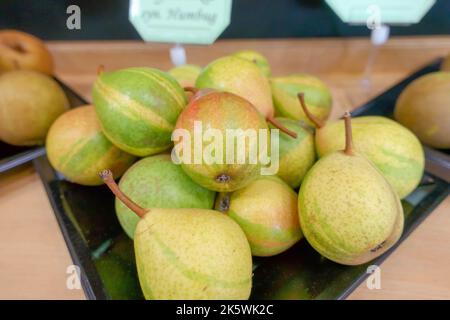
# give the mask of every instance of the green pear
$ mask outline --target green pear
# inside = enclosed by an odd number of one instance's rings
[[[298,219],[297,204],[297,194],[284,182],[278,176],[261,176],[247,186],[232,193],[224,193],[220,194],[216,202],[216,209],[225,213],[239,224],[242,229],[245,233],[250,244],[251,249],[253,256],[272,256],[280,253],[288,249],[298,241],[302,236]]]
[[[122,192],[114,180],[111,171],[105,169],[100,175],[104,181],[116,196],[140,217],[135,233],[134,245],[138,275],[142,291],[146,299],[164,300],[229,299],[248,299],[251,290],[252,278],[252,260],[250,248],[245,235],[237,223],[227,216],[217,211],[204,209],[168,208],[158,208],[144,209],[135,203]]]
[[[350,121],[350,114],[346,113],[345,117],[346,137],[345,149],[331,153],[320,159],[307,174],[300,188],[298,201],[300,221],[304,235],[310,244],[321,254],[331,260],[344,265],[357,265],[365,263],[379,256],[395,244],[401,236],[404,221],[403,210],[398,196],[389,183],[374,165],[363,155],[352,148],[352,133]]]
[[[256,65],[266,77],[270,77],[271,75],[271,68],[267,58],[260,53],[256,51],[252,50],[241,50],[234,53],[233,56],[239,57],[255,63]]]
[[[450,72],[445,72],[444,71],[427,74],[415,80],[405,88],[398,98],[395,106],[394,115],[395,119],[415,133],[422,142],[435,148],[439,148],[446,149],[450,148]]]
[[[313,130],[302,122],[286,118],[276,118],[282,125],[297,134],[297,138],[293,139],[285,135],[279,135],[279,167],[277,175],[285,181],[288,185],[294,189],[298,188],[303,178],[309,169],[311,168],[315,161],[315,151]]]
[[[199,89],[212,89],[229,92],[239,96],[249,101],[262,115],[268,121],[283,132],[295,138],[297,134],[282,126],[274,117],[274,109],[272,99],[270,86],[267,78],[261,72],[257,66],[253,62],[234,56],[225,56],[214,61],[204,68],[196,81],[196,87]]]
[[[174,77],[182,87],[191,87],[195,86],[195,82],[202,69],[200,66],[188,64],[183,65],[172,68],[167,72]]]
[[[187,176],[179,165],[174,164],[169,154],[162,154],[151,156],[140,160],[127,170],[121,179],[119,185],[122,191],[128,195],[139,205],[145,207],[168,208],[197,208],[210,209],[214,206],[215,193],[198,185]],[[121,225],[129,237],[133,239],[136,226],[139,221],[139,217],[116,197],[116,212]]]
[[[294,74],[284,77],[275,77],[270,79],[270,83],[272,91],[273,100],[277,116],[289,118],[296,120],[302,120],[310,124],[312,124],[301,108],[299,108],[297,95],[300,93],[305,93],[305,98],[311,113],[317,118],[321,120],[326,120],[331,112],[332,104],[332,97],[330,89],[318,78],[307,74]]]
[[[382,173],[398,194],[400,198],[404,198],[409,194],[417,187],[421,180],[424,172],[425,161],[423,148],[420,142],[412,132],[398,123],[388,118],[379,116],[363,116],[353,119],[353,133],[355,148],[366,156]],[[308,109],[303,101],[302,105],[308,115],[316,125],[315,143],[317,154],[319,158],[341,149],[345,146],[344,130],[344,121],[340,120],[325,124],[317,119],[309,113]]]
[[[233,56],[225,56],[214,61],[205,67],[196,80],[196,87],[200,89],[207,88],[230,92],[248,100],[265,117],[273,117],[274,111],[269,83],[266,77],[262,74],[257,66],[250,61]]]

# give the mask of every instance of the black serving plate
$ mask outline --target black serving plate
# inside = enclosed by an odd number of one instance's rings
[[[114,198],[105,186],[95,187],[86,187],[71,183],[66,181],[52,169],[45,156],[41,156],[33,161],[36,169],[40,175],[73,260],[81,269],[81,280],[86,296],[90,299],[143,299],[137,277],[132,240],[128,238],[122,230],[115,215]],[[427,171],[419,187],[406,199],[402,201],[405,214],[405,223],[404,232],[399,242],[387,252],[369,263],[359,266],[343,266],[327,260],[314,251],[304,239],[284,253],[274,257],[254,259],[254,275],[251,299],[344,299],[368,276],[367,269],[370,265],[379,265],[433,210],[450,192],[449,183]],[[436,70],[438,61],[414,74],[376,98],[353,112],[354,116],[374,114],[390,116],[397,96],[408,83],[422,74]],[[427,166],[431,160],[427,157]]]
[[[45,154],[45,148],[42,146],[22,147],[18,146],[14,146],[1,141],[0,142],[0,173],[8,170],[28,162],[36,158]],[[69,100],[70,106],[71,108],[79,106],[87,102],[77,94],[58,79],[54,79],[59,83],[66,94]]]

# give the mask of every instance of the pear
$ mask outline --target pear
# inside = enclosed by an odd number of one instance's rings
[[[345,128],[346,144],[344,150],[336,151],[325,156],[316,163],[307,174],[300,188],[298,201],[300,222],[304,235],[309,243],[321,254],[331,260],[344,265],[357,265],[365,263],[379,256],[395,244],[401,236],[404,221],[403,210],[398,196],[389,183],[372,163],[362,154],[355,150],[352,145],[352,136],[350,115],[347,111],[345,118]]]
[[[25,146],[40,145],[44,143],[48,131],[53,122],[63,113],[69,109],[69,101],[60,85],[50,76],[35,71],[25,70],[19,70],[17,71],[10,71],[3,73],[0,77],[0,139],[9,144],[21,146]]]
[[[364,116],[353,119],[353,132],[355,148],[366,156],[382,173],[398,194],[400,198],[404,198],[416,188],[422,179],[425,163],[424,153],[422,145],[415,135],[409,130],[398,123],[388,118],[379,116]],[[344,121],[340,120],[325,124],[310,114],[302,95],[300,95],[300,102],[307,115],[316,126],[315,144],[317,153],[319,158],[331,153],[342,149],[345,145],[344,132]]]
[[[310,120],[298,106],[298,100],[297,95],[301,93],[305,94],[305,99],[311,113],[317,118],[323,121],[327,119],[332,109],[332,96],[329,88],[317,77],[307,74],[300,73],[282,77],[275,77],[270,79],[270,83],[272,92],[273,100],[277,116],[289,118],[296,120],[302,120],[312,125]]]
[[[214,61],[205,67],[196,80],[196,88],[201,89],[208,88],[233,93],[249,101],[266,119],[283,132],[296,139],[296,134],[283,126],[274,119],[274,108],[272,100],[270,85],[267,79],[253,62],[234,56],[225,56]]]
[[[201,89],[194,97],[178,118],[173,138],[175,146],[173,150],[174,158],[178,160],[185,173],[198,184],[208,189],[221,192],[230,192],[243,187],[259,175],[262,164],[260,159],[267,149],[269,141],[266,146],[261,143],[260,131],[265,131],[269,140],[268,127],[263,117],[253,106],[250,102],[232,93],[212,91],[206,93]],[[237,137],[240,136],[248,140],[245,136],[245,132],[253,133],[257,139],[255,149],[248,143],[238,143]],[[202,139],[210,133],[219,133],[209,139]],[[244,161],[239,161],[237,154],[243,154]],[[229,135],[229,133],[239,133],[238,136]],[[256,155],[258,159],[251,159],[252,155]],[[255,154],[251,150],[256,150]]]
[[[279,167],[277,175],[285,181],[291,188],[295,189],[299,187],[302,180],[305,175],[315,162],[315,151],[313,129],[304,123],[299,121],[286,118],[276,118],[282,125],[297,134],[297,138],[293,139],[285,135],[279,135]]]
[[[119,185],[122,191],[131,197],[138,205],[146,207],[170,208],[197,208],[210,209],[214,206],[215,192],[206,189],[198,185],[187,176],[179,165],[174,164],[169,154],[160,154],[141,159],[128,169],[120,180]],[[121,225],[129,237],[133,239],[136,226],[139,221],[139,217],[118,199],[116,199],[115,207],[118,218]]]
[[[244,233],[237,224],[227,216],[217,211],[204,209],[157,208],[145,209],[135,203],[122,192],[114,180],[111,171],[105,170],[99,173],[103,180],[117,197],[140,217],[135,233],[134,244],[136,263],[140,285],[146,299],[164,300],[221,299],[248,299],[251,290],[252,278],[252,260],[250,248]]]
[[[404,89],[398,98],[395,106],[394,115],[395,119],[415,133],[421,141],[430,146],[436,148],[446,149],[450,148],[450,72],[446,72],[440,71],[427,74],[415,80]]]
[[[258,179],[252,182],[247,186],[232,193],[224,194],[220,194],[216,202],[216,209],[225,213],[238,223],[245,233],[250,244],[251,249],[253,256],[272,256],[280,253],[288,249],[301,239],[302,235],[298,219],[297,204],[297,194],[284,182],[276,176],[260,176]],[[270,190],[269,194],[266,190]]]
[[[47,157],[53,168],[62,174],[69,181],[83,185],[92,186],[104,184],[98,175],[98,171],[108,166],[114,172],[117,177],[121,176],[135,161],[135,157],[122,151],[111,143],[102,132],[99,120],[92,105],[88,105],[75,108],[68,111],[59,116],[53,123],[48,132],[46,140],[46,149]]]
[[[252,50],[241,50],[231,54],[234,56],[245,59],[254,63],[266,77],[270,77],[271,75],[271,68],[267,58],[260,53],[256,51]]]
[[[202,69],[200,66],[188,64],[183,65],[179,66],[173,68],[168,71],[169,74],[175,78],[182,87],[191,87],[195,86],[195,82]]]

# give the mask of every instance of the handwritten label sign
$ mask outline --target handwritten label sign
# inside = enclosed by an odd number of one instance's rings
[[[232,0],[130,0],[129,19],[140,35],[145,41],[179,43],[202,44],[209,44],[213,43],[230,23]]]
[[[344,22],[352,24],[369,24],[374,21],[378,21],[383,24],[398,24],[402,25],[418,23],[433,5],[436,0],[326,0],[326,2],[340,18]]]

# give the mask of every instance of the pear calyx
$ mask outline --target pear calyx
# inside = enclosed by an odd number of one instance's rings
[[[99,175],[100,177],[110,189],[116,197],[122,201],[128,208],[134,212],[142,219],[149,210],[141,207],[134,202],[127,196],[122,192],[117,184],[114,179],[112,171],[108,169],[100,171]]]
[[[285,133],[295,139],[297,138],[297,133],[293,131],[292,131],[287,128],[272,116],[268,116],[266,119],[266,120],[281,131]]]
[[[352,134],[351,119],[351,115],[347,110],[344,115],[345,131],[345,146],[344,153],[348,155],[353,155],[353,141]]]
[[[325,126],[325,122],[315,117],[309,110],[306,105],[304,98],[304,93],[298,93],[297,97],[298,97],[301,107],[306,116],[314,125],[317,129],[319,129]]]
[[[219,207],[218,208],[220,212],[227,212],[229,210],[230,206],[230,194],[226,194],[220,201],[219,203]]]

